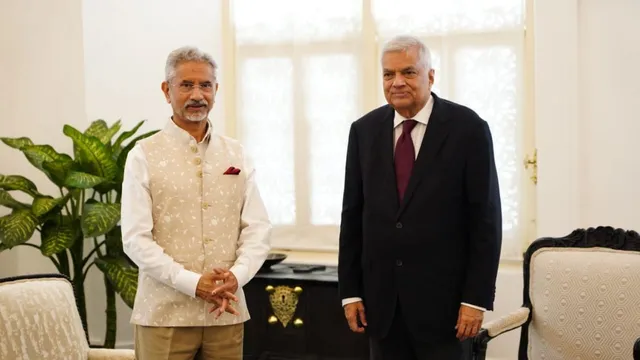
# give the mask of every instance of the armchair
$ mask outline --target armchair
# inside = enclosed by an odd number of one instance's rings
[[[586,229],[577,229],[567,236],[559,238],[541,238],[533,242],[526,251],[523,263],[524,283],[522,307],[501,318],[484,324],[481,330],[473,340],[472,360],[484,360],[488,343],[494,338],[506,332],[521,328],[518,360],[593,359],[631,359],[640,360],[640,236],[637,232],[609,227],[598,227]]]
[[[59,274],[48,274],[44,275],[31,275],[0,279],[0,359],[98,360],[135,360],[134,350],[108,349],[90,349],[76,305],[72,284],[66,276]]]

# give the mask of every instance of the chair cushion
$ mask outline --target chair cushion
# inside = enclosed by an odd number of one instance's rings
[[[530,266],[530,296],[533,312],[529,328],[528,349],[529,359],[547,360],[552,359],[578,359],[582,360],[631,359],[634,341],[640,336],[640,253],[631,251],[613,250],[605,248],[547,248],[536,251],[532,256]]]
[[[69,282],[61,278],[38,278],[17,280],[0,283],[0,359],[30,359],[66,360],[87,359],[89,348],[76,306],[73,289]]]

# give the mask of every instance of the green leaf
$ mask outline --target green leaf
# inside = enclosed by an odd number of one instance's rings
[[[161,130],[154,130],[141,135],[137,137],[130,141],[127,145],[120,153],[117,160],[117,163],[121,170],[123,170],[125,165],[128,154],[138,141],[151,136],[160,131]]]
[[[86,189],[92,188],[97,185],[105,182],[105,179],[101,177],[89,174],[82,172],[72,171],[68,173],[68,174],[64,183],[65,186],[73,188]]]
[[[101,194],[105,194],[115,190],[119,193],[121,190],[121,180],[120,182],[116,181],[107,181],[96,186],[93,188]]]
[[[15,149],[21,150],[23,146],[33,145],[33,144],[32,140],[26,137],[14,138],[9,138],[4,137],[0,138],[5,144]]]
[[[63,133],[72,139],[77,149],[78,160],[85,171],[93,175],[101,177],[111,181],[118,173],[118,166],[111,156],[109,149],[96,137],[84,135],[70,125],[64,125]]]
[[[58,161],[68,163],[72,162],[74,160],[68,155],[58,153],[54,148],[49,145],[29,145],[23,147],[21,149],[28,161],[37,168],[45,173],[50,180],[60,186],[64,178],[59,178],[50,172],[43,166],[45,162],[51,162]]]
[[[73,160],[69,155],[65,154],[58,153],[54,148],[49,145],[27,145],[21,149],[29,161],[36,167],[41,170],[47,172],[43,169],[42,165],[45,161],[49,162],[58,160],[63,161],[71,161]]]
[[[147,120],[142,120],[132,129],[121,134],[120,134],[113,145],[114,153],[115,157],[117,158],[121,150],[122,143],[127,139],[134,135],[144,123]]]
[[[0,243],[0,244],[0,253],[4,251],[4,250],[8,250],[10,248],[5,245],[6,244]]]
[[[41,253],[45,256],[51,256],[59,253],[69,248],[73,245],[79,230],[75,227],[71,221],[64,221],[62,222],[53,220],[49,220],[43,225],[41,235]]]
[[[116,292],[120,295],[122,299],[129,307],[133,307],[134,302],[137,289],[138,277],[138,269],[131,267],[122,259],[108,257],[94,260],[97,266],[107,277],[113,286]]]
[[[96,138],[100,138],[103,134],[107,132],[108,128],[106,121],[102,119],[98,119],[98,120],[93,121],[89,126],[84,132],[85,135],[91,136],[95,136]]]
[[[102,203],[91,199],[84,203],[82,214],[82,231],[85,237],[95,237],[106,234],[109,231],[117,224],[120,218],[120,203]]]
[[[10,248],[28,241],[33,235],[37,225],[38,220],[34,214],[28,209],[17,209],[10,214],[0,218],[0,241]]]
[[[47,213],[57,206],[59,200],[49,196],[41,196],[35,198],[32,204],[32,211],[35,216],[39,216],[43,215]]]
[[[105,145],[109,144],[113,136],[120,130],[121,126],[121,121],[119,120],[110,127],[109,128],[107,124],[104,120],[100,119],[99,120],[93,121],[84,133],[85,135],[89,136],[93,136],[99,139]]]
[[[112,125],[104,135],[103,137],[99,137],[101,141],[106,144],[110,144],[111,143],[111,139],[119,132],[122,126],[121,121],[119,120]]]
[[[117,257],[121,257],[126,256],[123,249],[121,228],[120,226],[116,226],[105,235],[105,239],[106,251],[108,256]]]
[[[26,178],[22,176],[16,175],[9,175],[5,176],[0,174],[0,189],[8,190],[9,191],[14,190],[18,190],[26,193],[32,196],[38,195],[38,191],[36,186],[33,182]]]
[[[151,136],[155,134],[161,130],[154,130],[141,135],[137,137],[132,140],[122,149],[118,155],[117,159],[118,169],[118,173],[116,177],[116,181],[120,184],[122,183],[124,175],[124,169],[127,157],[129,152],[131,151],[138,141]],[[120,193],[121,190],[121,186],[118,186],[115,190]]]
[[[67,159],[63,160],[47,161],[43,162],[42,167],[49,173],[49,177],[57,186],[61,187],[65,186],[65,181],[69,172],[74,168],[75,163],[72,160]]]
[[[13,209],[27,209],[31,206],[28,204],[22,203],[16,200],[12,197],[10,193],[4,190],[0,190],[0,206],[4,206]]]
[[[50,196],[39,196],[35,198],[32,204],[31,209],[35,216],[40,217],[48,213],[57,207],[62,207],[66,203],[70,196],[70,193],[66,193],[68,194],[63,197],[57,198],[53,198]]]

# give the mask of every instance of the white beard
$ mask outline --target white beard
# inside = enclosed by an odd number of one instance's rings
[[[199,111],[201,112],[193,113],[186,113],[185,115],[185,119],[186,119],[193,122],[199,122],[205,120],[207,117],[207,112],[205,111]]]

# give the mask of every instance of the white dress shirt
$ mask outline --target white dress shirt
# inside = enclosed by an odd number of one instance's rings
[[[432,112],[433,106],[433,98],[431,95],[425,105],[412,119],[417,122],[411,133],[411,136],[415,151],[415,157],[417,158],[427,127],[428,122]],[[394,153],[395,151],[395,146],[403,131],[402,123],[408,119],[401,115],[396,110],[394,118]],[[343,306],[350,303],[362,301],[362,299],[358,297],[354,297],[350,298],[346,298],[341,301]],[[486,309],[481,307],[465,303],[462,304],[479,310],[486,311]]]
[[[187,270],[170,256],[165,253],[162,247],[153,240],[152,200],[150,195],[148,167],[142,146],[137,143],[128,155],[122,188],[122,217],[136,220],[124,222],[130,226],[122,226],[122,239],[125,250],[130,259],[153,278],[185,294],[194,297],[201,274]],[[261,228],[270,223],[255,182],[255,170],[252,163],[245,155],[244,166],[247,176],[244,203],[242,208],[241,221],[243,228],[239,236],[236,262],[230,269],[238,281],[238,286],[242,287],[247,284],[259,269],[263,262],[264,246],[269,247],[269,231],[252,231],[257,227]],[[200,154],[204,155],[209,144],[211,124],[209,124],[206,135],[198,145]],[[256,256],[254,249],[258,250]]]

